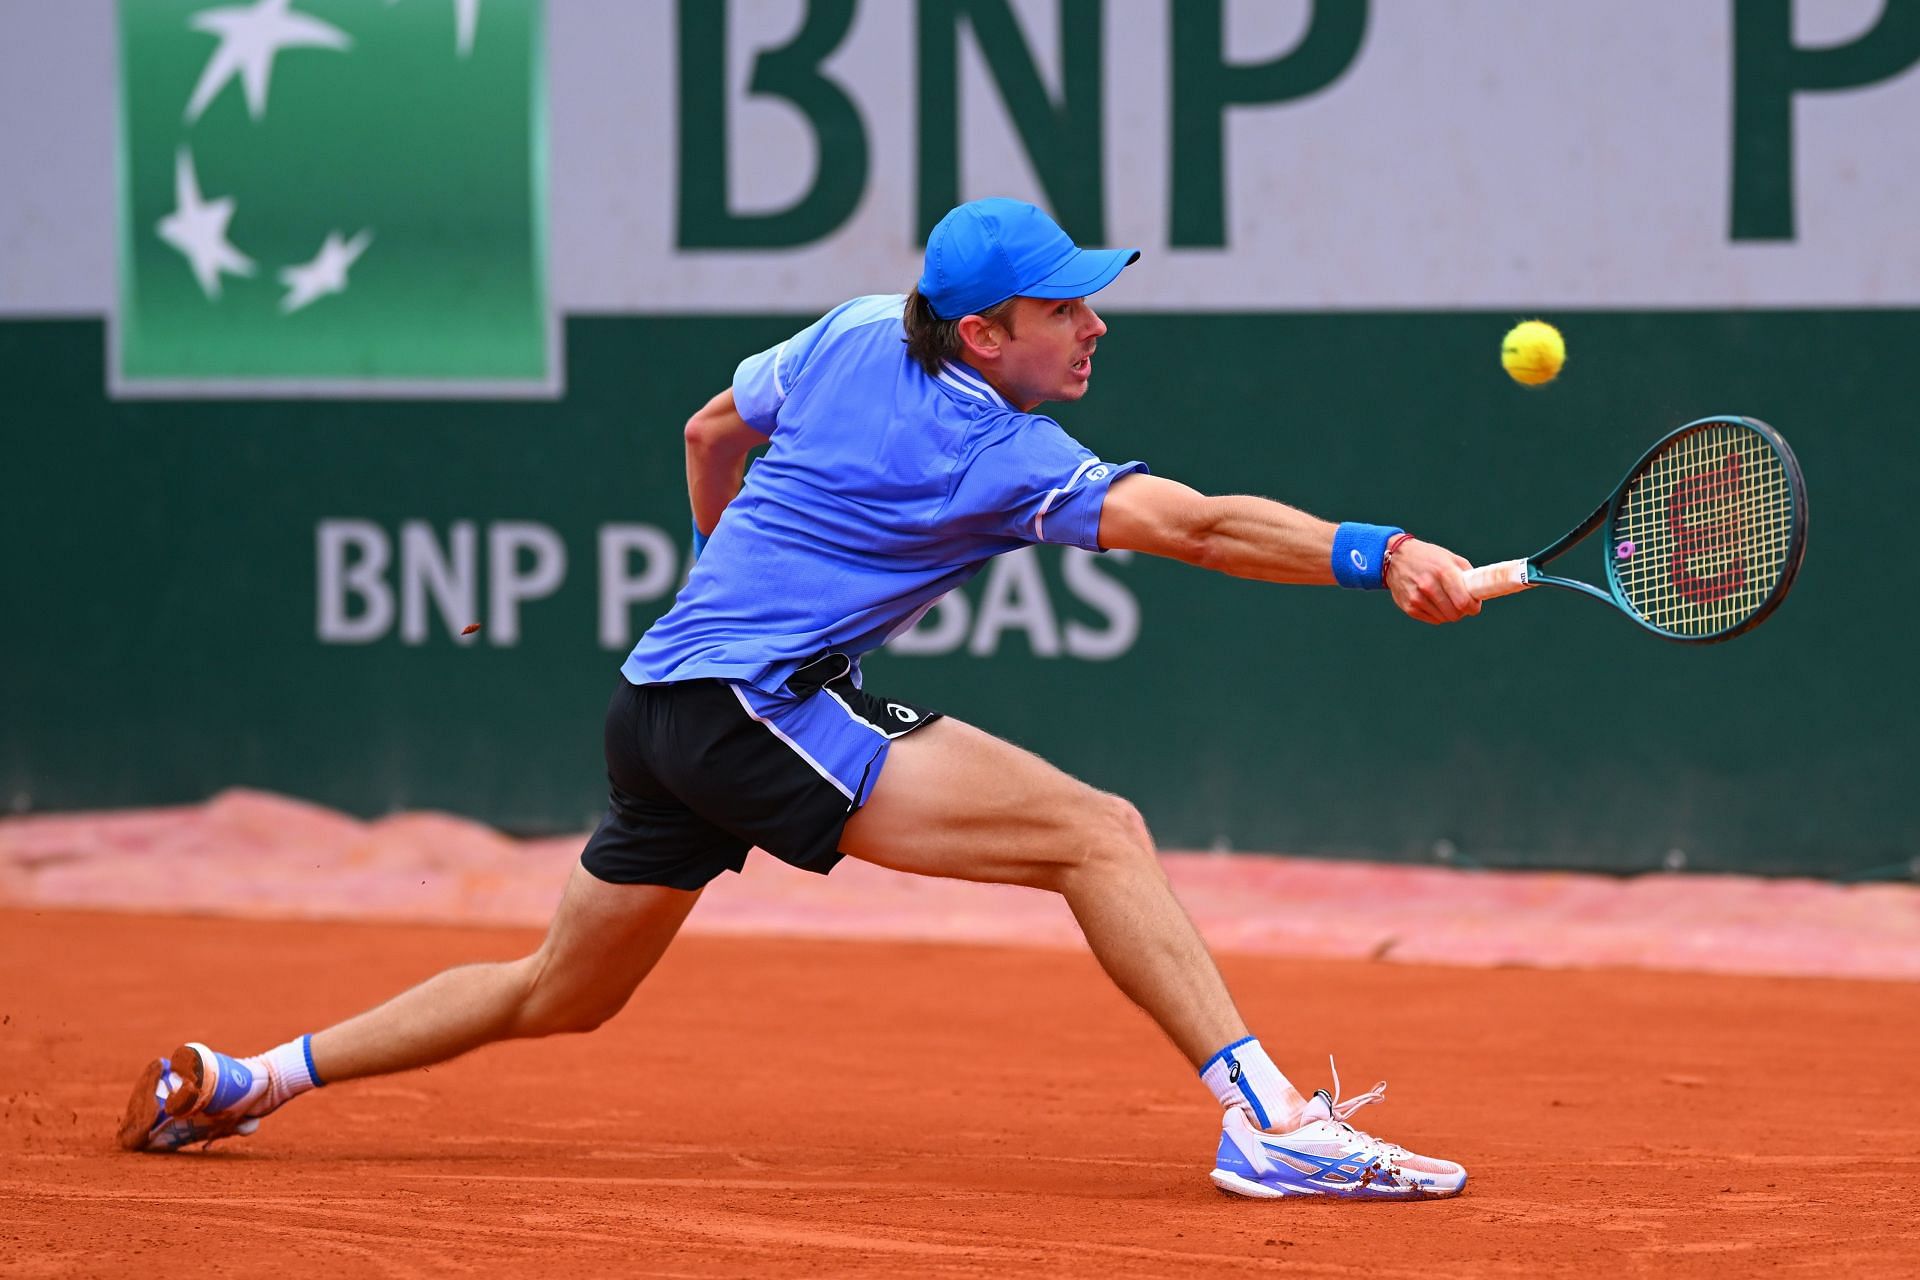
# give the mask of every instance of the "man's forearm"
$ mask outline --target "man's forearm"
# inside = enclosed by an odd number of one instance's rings
[[[1279,583],[1330,584],[1335,580],[1330,566],[1336,525],[1284,504],[1264,498],[1234,495],[1206,498],[1205,506],[1206,521],[1199,546],[1197,565],[1239,577]]]
[[[689,498],[694,521],[702,534],[710,535],[728,504],[737,496],[742,485],[748,450],[729,451],[698,446],[689,442],[686,460]]]
[[[727,505],[738,495],[743,483],[746,460],[753,449],[768,442],[768,437],[747,424],[736,408],[731,389],[716,395],[688,421],[684,433],[689,500],[695,525],[702,534],[711,534]]]

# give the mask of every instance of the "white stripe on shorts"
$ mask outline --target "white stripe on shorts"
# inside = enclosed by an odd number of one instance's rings
[[[855,799],[854,793],[832,773],[811,756],[808,752],[771,721],[757,714],[738,685],[729,682],[728,686],[751,719],[764,725],[823,778],[830,783],[852,803]]]

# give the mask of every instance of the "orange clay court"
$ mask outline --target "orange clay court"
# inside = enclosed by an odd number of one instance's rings
[[[531,844],[472,884],[477,851],[457,874],[408,819],[365,825],[339,871],[409,920],[376,924],[77,910],[171,857],[165,832],[180,810],[89,844],[59,818],[0,823],[0,1139],[0,1275],[285,1274],[294,1265],[334,1275],[913,1276],[1217,1276],[1224,1269],[1355,1276],[1726,1275],[1910,1276],[1920,1270],[1920,992],[1908,981],[1422,963],[1260,954],[1259,934],[1235,933],[1221,963],[1250,1020],[1276,1041],[1332,1046],[1350,1092],[1385,1076],[1393,1136],[1461,1159],[1472,1175],[1460,1199],[1411,1204],[1252,1202],[1222,1196],[1206,1180],[1217,1129],[1213,1104],[1176,1054],[1080,952],[1035,924],[1032,946],[754,935],[725,899],[815,893],[793,918],[823,920],[886,875],[841,886],[765,865],[720,881],[628,1009],[594,1035],[498,1046],[432,1071],[329,1088],[271,1117],[256,1136],[170,1156],[123,1155],[112,1140],[129,1082],[146,1059],[187,1037],[251,1048],[340,1017],[452,963],[522,954],[538,941],[536,928],[444,924],[461,892],[496,916],[520,913],[511,877],[558,892],[568,841]],[[1846,933],[1893,938],[1871,967],[1896,971],[1920,910],[1913,889],[1879,885],[1847,900]],[[956,887],[909,910],[880,892],[876,906],[954,935],[1044,896]],[[1222,933],[1207,877],[1293,866],[1284,860],[1171,856],[1169,866],[1209,937]],[[1546,923],[1605,912],[1556,908],[1543,887],[1599,878],[1424,874],[1524,888]],[[1777,930],[1804,942],[1819,930],[1782,896]],[[1282,1059],[1296,1079],[1326,1084],[1324,1062]],[[402,885],[443,890],[468,877],[458,894],[406,904]],[[1706,931],[1742,915],[1695,908]],[[1695,893],[1710,876],[1664,880]]]

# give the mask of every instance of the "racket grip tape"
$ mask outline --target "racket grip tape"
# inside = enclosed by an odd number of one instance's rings
[[[1526,590],[1532,585],[1527,579],[1528,562],[1523,558],[1478,567],[1465,571],[1464,576],[1467,587],[1476,599],[1485,600]]]

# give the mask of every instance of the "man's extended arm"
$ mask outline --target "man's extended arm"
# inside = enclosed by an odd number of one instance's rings
[[[727,505],[738,493],[742,485],[746,458],[752,450],[767,443],[770,438],[748,425],[736,409],[731,387],[715,396],[688,420],[684,431],[688,490],[695,526],[702,535],[710,535]]]
[[[1337,525],[1277,502],[1250,496],[1208,496],[1177,482],[1138,472],[1113,482],[1102,507],[1098,541],[1103,548],[1138,550],[1240,577],[1283,583],[1333,584],[1331,557]],[[1436,545],[1409,538],[1398,547],[1385,583],[1398,606],[1411,617],[1432,623],[1450,622],[1479,612],[1480,605],[1467,590],[1461,571],[1472,566],[1467,561]]]

